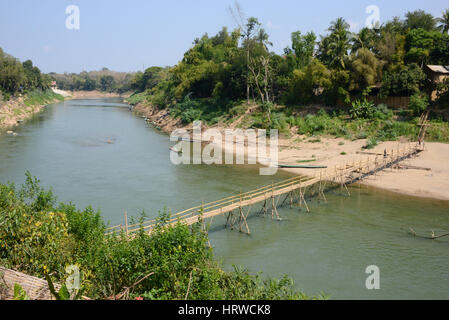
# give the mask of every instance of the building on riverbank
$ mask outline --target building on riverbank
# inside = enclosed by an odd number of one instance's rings
[[[426,72],[428,76],[428,78],[432,83],[436,85],[436,84],[444,82],[447,79],[449,79],[449,66],[437,65],[427,65],[426,68]],[[431,100],[434,101],[437,99],[438,92],[439,91],[435,90],[431,92]]]

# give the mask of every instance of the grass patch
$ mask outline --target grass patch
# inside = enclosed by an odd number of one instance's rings
[[[141,103],[147,101],[147,98],[148,96],[146,92],[141,92],[143,93],[136,93],[132,95],[128,98],[127,97],[127,102],[132,105],[137,105],[135,104]]]
[[[368,149],[366,150],[372,149],[378,145],[378,142],[376,138],[372,138],[368,139],[366,145],[362,147],[364,148],[362,149]]]
[[[47,104],[54,102],[54,100],[63,101],[64,97],[61,95],[55,93],[51,90],[42,91],[38,90],[34,90],[34,91],[27,93],[24,102],[26,106],[44,105]]]
[[[295,162],[300,163],[309,163],[317,161],[316,159],[311,159],[309,160],[298,160]]]

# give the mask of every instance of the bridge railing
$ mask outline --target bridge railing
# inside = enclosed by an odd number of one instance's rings
[[[289,186],[304,183],[312,179],[312,178],[298,176],[264,186],[244,193],[234,195],[211,202],[207,203],[172,214],[167,222],[170,223],[204,213],[223,207],[237,203],[246,201],[250,199],[264,194],[271,195],[271,193]],[[142,228],[145,230],[149,227],[153,226],[158,222],[154,219],[150,220],[143,221],[145,222],[128,225],[128,232],[134,232]],[[126,231],[123,225],[117,225],[106,229],[108,234],[121,231],[122,230]]]
[[[276,194],[278,196],[280,191],[285,193],[289,192],[291,187],[298,188],[311,186],[321,181],[332,181],[337,179],[359,171],[366,170],[369,172],[394,162],[403,157],[415,153],[420,150],[417,146],[413,147],[409,146],[406,148],[393,150],[385,157],[384,155],[379,161],[378,157],[368,157],[364,160],[348,162],[342,166],[336,166],[320,172],[311,177],[297,176],[252,190],[247,192],[234,195],[211,202],[199,205],[195,207],[184,210],[171,215],[166,224],[171,225],[187,219],[197,221],[202,214],[207,216],[207,213],[216,211],[221,208],[237,208],[244,203],[252,203],[252,200],[256,198],[261,201],[265,200]],[[141,223],[137,223],[125,226],[121,225],[114,226],[106,229],[107,234],[111,234],[124,231],[128,234],[134,233],[142,229],[148,232],[152,230],[156,225],[157,221],[155,218],[151,220],[146,220]]]

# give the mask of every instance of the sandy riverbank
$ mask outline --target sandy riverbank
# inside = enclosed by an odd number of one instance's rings
[[[425,143],[425,150],[416,157],[402,162],[402,168],[390,169],[381,172],[374,177],[370,177],[363,181],[364,185],[371,186],[407,195],[445,200],[449,200],[449,144],[437,143]],[[334,170],[335,166],[340,166],[374,156],[365,154],[365,152],[383,154],[385,150],[390,151],[404,148],[409,142],[404,139],[397,141],[379,143],[376,147],[370,150],[363,149],[367,141],[363,140],[350,141],[340,138],[324,137],[314,138],[293,134],[288,138],[280,138],[278,161],[283,164],[323,165],[328,166],[328,170]],[[166,110],[154,110],[143,105],[136,105],[135,111],[149,118],[151,122],[165,132],[170,133],[181,126],[180,120],[172,119]],[[297,174],[310,176],[319,174],[319,170],[303,169],[281,169]],[[408,168],[412,166],[417,168]]]
[[[363,181],[363,184],[407,195],[432,198],[443,200],[449,200],[449,145],[440,143],[426,143],[424,151],[415,157],[401,162],[400,168],[385,170]],[[356,162],[368,157],[372,158],[376,155],[366,155],[359,152],[383,154],[385,149],[389,152],[405,147],[409,142],[382,142],[376,147],[370,150],[363,151],[362,147],[366,144],[366,140],[349,141],[343,139],[321,138],[321,142],[313,143],[305,141],[297,143],[290,141],[282,141],[281,146],[290,144],[292,148],[281,148],[279,155],[279,162],[295,164],[298,160],[317,159],[309,164],[328,166],[329,170],[334,170],[335,166],[342,166],[348,163]],[[311,170],[305,169],[285,169],[293,173],[311,175]],[[381,160],[382,156],[377,157]]]

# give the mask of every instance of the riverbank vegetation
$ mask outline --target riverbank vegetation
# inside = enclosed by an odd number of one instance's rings
[[[22,63],[17,59],[6,53],[0,47],[0,130],[13,127],[33,114],[41,110],[44,105],[64,100],[64,97],[51,91],[52,80],[50,76],[42,73],[38,67],[34,66],[32,61],[28,60]]]
[[[63,96],[56,93],[49,89],[44,91],[36,90],[29,92],[24,100],[24,104],[27,106],[43,105],[47,104],[52,103],[56,100],[57,101],[63,101],[64,97]]]
[[[42,109],[47,104],[53,103],[64,100],[63,96],[55,93],[51,88],[57,86],[61,89],[75,91],[82,90],[91,92],[95,90],[110,93],[123,93],[131,90],[131,83],[135,76],[135,73],[127,73],[110,71],[106,68],[100,71],[84,72],[77,74],[58,74],[54,73],[46,74],[42,73],[38,67],[34,66],[32,61],[28,60],[22,63],[17,59],[6,53],[0,47],[0,129],[11,128]]]
[[[32,61],[28,60],[22,63],[17,59],[6,53],[0,48],[0,93],[2,96],[2,100],[7,101],[16,93],[21,93],[21,94],[30,92],[43,91],[50,89],[52,80],[50,76],[42,73],[38,67],[34,66]]]
[[[65,74],[50,73],[49,75],[56,83],[58,88],[62,90],[77,91],[92,91],[96,90],[104,92],[112,92],[123,93],[131,90],[131,84],[136,75],[135,73],[121,72],[112,71],[106,68],[102,68],[102,70],[96,71],[82,72],[78,74],[74,73],[63,73]]]
[[[64,100],[64,97],[54,92],[50,89],[43,91],[39,89],[36,89],[23,94],[17,94],[9,99],[8,101],[0,101],[0,132],[5,129],[11,129],[20,122],[25,120],[41,110],[45,105]]]
[[[130,91],[133,82],[136,77],[136,73],[118,72],[112,71],[106,68],[99,71],[82,72],[78,74],[72,73],[59,74],[52,72],[48,74],[42,73],[38,67],[34,66],[32,61],[28,60],[22,63],[17,59],[6,53],[0,47],[0,92],[2,100],[6,101],[18,94],[25,94],[40,91],[44,92],[49,90],[53,86],[57,86],[60,90],[81,91],[92,91],[96,90],[104,92],[114,92],[121,93]]]
[[[421,10],[406,13],[404,19],[397,17],[381,25],[363,28],[357,33],[350,32],[348,23],[342,18],[332,21],[326,34],[319,37],[312,32],[297,31],[291,34],[291,45],[280,55],[270,51],[272,44],[267,33],[257,18],[237,19],[238,28],[230,32],[225,26],[216,36],[205,35],[194,40],[193,45],[178,64],[170,68],[151,67],[136,77],[132,87],[136,92],[128,101],[133,104],[146,104],[148,108],[167,109],[172,117],[181,119],[182,124],[201,119],[211,126],[218,123],[227,124],[239,119],[239,126],[270,129],[275,128],[287,134],[293,132],[310,135],[329,134],[354,139],[359,137],[383,140],[389,140],[404,136],[414,139],[418,133],[417,120],[424,111],[429,110],[431,119],[428,140],[449,142],[449,127],[447,123],[449,108],[449,78],[441,82],[433,82],[428,74],[427,65],[449,65],[449,10],[445,10],[439,19]],[[398,105],[399,96],[408,103]]]
[[[118,298],[171,299],[306,299],[312,298],[297,291],[289,278],[285,277],[279,280],[264,278],[260,275],[251,275],[246,271],[236,267],[234,271],[224,271],[214,259],[212,251],[208,246],[208,239],[200,224],[189,227],[182,225],[167,227],[168,215],[163,212],[158,219],[158,225],[151,237],[140,230],[132,240],[127,239],[124,234],[105,235],[106,225],[99,214],[90,207],[80,211],[72,204],[58,204],[51,190],[45,190],[39,186],[38,180],[27,173],[26,182],[22,187],[18,188],[12,184],[0,184],[0,265],[40,277],[49,276],[51,282],[63,284],[69,275],[65,270],[68,265],[76,265],[81,272],[81,291],[77,294],[96,299]]]

